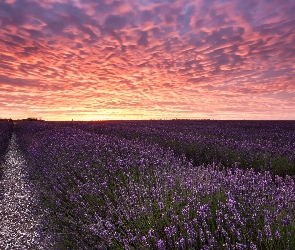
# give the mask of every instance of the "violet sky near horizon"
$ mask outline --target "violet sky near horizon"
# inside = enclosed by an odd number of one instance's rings
[[[0,118],[16,118],[35,117],[49,120],[161,119],[181,118],[200,119],[205,118],[218,119],[295,119],[295,0],[120,0],[0,0]]]

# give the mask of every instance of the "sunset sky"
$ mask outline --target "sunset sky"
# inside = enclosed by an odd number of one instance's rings
[[[195,119],[295,119],[295,0],[289,0],[81,0],[0,0],[0,117],[13,119],[31,117],[53,120],[157,119],[186,118]]]

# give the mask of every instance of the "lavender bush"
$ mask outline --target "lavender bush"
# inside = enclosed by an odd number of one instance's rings
[[[29,171],[31,180],[37,185],[40,197],[40,205],[45,214],[43,231],[52,235],[55,240],[54,247],[60,249],[295,249],[295,226],[294,222],[295,210],[295,189],[293,176],[280,177],[267,171],[256,173],[253,169],[225,168],[220,164],[212,163],[208,165],[200,164],[196,166],[183,155],[177,155],[172,151],[148,140],[138,139],[125,139],[116,135],[107,135],[84,131],[75,127],[68,127],[63,123],[47,123],[26,122],[18,124],[16,130],[20,144],[30,163]]]

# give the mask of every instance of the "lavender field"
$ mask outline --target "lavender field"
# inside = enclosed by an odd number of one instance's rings
[[[285,121],[116,121],[107,122],[19,122],[14,127],[18,143],[28,163],[27,170],[29,180],[36,187],[40,209],[44,215],[40,235],[50,235],[52,249],[253,249],[295,249],[295,188],[294,184],[295,166],[295,122]],[[1,147],[5,148],[7,140],[4,134],[8,135],[12,133],[12,128],[1,125]]]

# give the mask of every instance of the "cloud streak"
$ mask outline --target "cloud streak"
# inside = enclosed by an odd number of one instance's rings
[[[0,56],[0,99],[3,104],[0,108],[1,117],[12,113],[15,117],[26,115],[42,116],[47,119],[125,119],[176,118],[265,119],[295,119],[295,30],[295,1],[262,0],[239,1],[221,0],[181,0],[153,1],[135,0],[129,1],[99,0],[50,0],[46,1],[28,0],[0,0]]]

